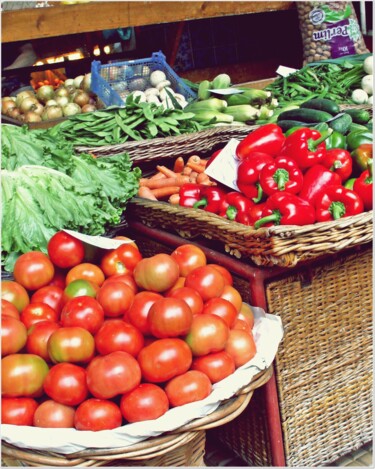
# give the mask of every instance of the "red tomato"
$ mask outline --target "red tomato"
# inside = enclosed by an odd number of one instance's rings
[[[243,330],[249,333],[252,331],[252,330],[249,325],[244,319],[237,318],[233,326],[232,325],[232,329]]]
[[[254,357],[256,353],[256,345],[252,333],[250,334],[243,330],[232,329],[229,333],[229,337],[225,347],[225,350],[234,358],[236,369],[246,363]]]
[[[73,281],[66,287],[64,291],[63,298],[64,304],[71,299],[76,297],[83,296],[90,296],[95,298],[99,290],[99,286],[87,280],[78,279],[78,280]]]
[[[210,264],[202,267],[198,267],[187,276],[185,282],[185,286],[197,290],[201,296],[204,302],[208,301],[210,299],[215,297],[219,297],[222,293],[225,285],[223,277],[218,270],[213,267],[210,267]]]
[[[47,255],[39,251],[30,251],[18,257],[15,263],[13,274],[15,281],[20,284],[28,290],[36,290],[48,284],[52,279],[54,275],[54,267]]]
[[[158,339],[142,349],[138,356],[138,361],[141,368],[143,378],[147,381],[154,383],[161,383],[169,380],[174,377],[187,371],[190,367],[192,360],[192,353],[188,345],[182,340],[178,338],[168,338],[166,339]]]
[[[202,313],[207,314],[213,314],[218,316],[222,318],[230,329],[233,326],[238,314],[236,308],[232,303],[225,299],[220,297],[218,298],[213,298],[207,301],[204,305]]]
[[[179,266],[180,270],[180,276],[185,277],[197,267],[206,266],[207,262],[206,256],[203,250],[199,247],[192,244],[184,244],[179,246],[171,253],[171,257],[176,261]]]
[[[129,286],[132,290],[134,294],[138,293],[138,288],[133,277],[131,273],[127,273],[123,274],[117,274],[110,277],[105,280],[102,286],[102,287],[107,284],[113,282],[121,282]]]
[[[25,426],[33,426],[33,419],[35,411],[38,406],[36,399],[25,397],[11,398],[3,397],[1,400],[1,424],[7,424]]]
[[[135,357],[136,357],[144,345],[144,338],[141,332],[131,324],[127,323],[120,319],[111,319],[105,321],[95,336],[95,343],[97,352],[102,355],[107,355],[112,352],[119,351],[123,351],[128,353]]]
[[[135,295],[132,305],[126,315],[126,319],[134,326],[144,335],[151,335],[150,331],[149,326],[147,319],[151,306],[159,299],[163,298],[163,296],[155,292],[143,291],[145,292],[140,292]]]
[[[182,287],[173,290],[169,292],[166,296],[171,298],[182,299],[187,303],[191,310],[193,315],[200,314],[203,310],[203,301],[199,293],[195,290],[191,288],[187,287]]]
[[[63,231],[60,231],[53,235],[48,243],[47,248],[49,257],[55,266],[62,268],[70,268],[82,263],[85,253],[84,245],[82,241]]]
[[[165,391],[168,397],[171,406],[174,407],[201,400],[205,398],[211,393],[212,387],[211,382],[206,374],[200,371],[194,370],[189,370],[189,371],[170,380],[165,387]]]
[[[49,369],[47,364],[40,356],[29,354],[12,354],[3,358],[1,362],[1,370],[2,396],[7,397],[38,397],[42,395],[43,391],[43,383]]]
[[[141,254],[137,247],[132,244],[123,244],[117,248],[106,253],[102,258],[100,266],[103,271],[108,278],[113,275],[120,274],[131,273],[134,269],[137,264],[142,258]]]
[[[66,273],[64,270],[57,268],[55,268],[55,273],[52,279],[49,283],[48,285],[51,286],[55,286],[60,288],[64,290],[66,286]]]
[[[176,282],[179,277],[179,267],[176,261],[168,254],[161,253],[147,258],[145,258],[138,262],[133,272],[134,278],[139,287],[149,291],[159,292],[163,292],[171,288]]]
[[[58,322],[59,318],[59,314],[53,309],[45,303],[31,303],[25,307],[20,316],[21,321],[25,324],[26,328],[30,328],[34,324],[41,321],[47,321]]]
[[[242,297],[240,293],[237,289],[230,285],[225,285],[224,288],[223,292],[220,297],[232,303],[235,307],[237,311],[238,312],[239,312],[242,306]]]
[[[20,320],[20,315],[16,307],[10,302],[2,298],[1,301],[1,315],[4,316],[10,316],[16,319]]]
[[[86,381],[86,370],[83,368],[77,365],[69,363],[60,363],[51,367],[44,381],[43,387],[46,394],[52,399],[57,402],[65,405],[74,406],[78,405],[86,399],[88,395],[88,389]]]
[[[207,355],[208,353],[217,352],[223,350],[229,336],[229,329],[225,321],[220,317],[214,314],[199,314],[194,316],[190,330],[185,339],[191,349],[194,356],[198,356]]]
[[[21,321],[10,316],[2,316],[1,321],[1,356],[4,356],[16,353],[18,352],[25,346],[27,338],[27,330],[25,326]]]
[[[52,333],[61,327],[58,323],[50,321],[42,321],[34,324],[27,331],[28,335],[26,345],[26,349],[28,353],[38,355],[46,361],[48,362],[51,360],[47,349],[47,344],[50,337]]]
[[[191,369],[198,370],[206,374],[212,383],[218,382],[225,378],[231,374],[235,372],[235,365],[233,357],[224,351],[220,351],[222,352],[211,353],[207,355],[199,357],[194,358]]]
[[[63,293],[64,293],[63,289],[57,286],[53,286],[49,285],[39,289],[32,295],[31,299],[31,303],[44,303],[54,309],[59,315],[61,311],[64,303],[63,300]]]
[[[139,385],[141,380],[141,372],[140,367],[137,361],[133,356],[126,352],[120,351],[116,351],[104,356],[97,356],[90,362],[87,368],[87,383],[89,390],[93,396],[102,399],[108,399],[113,397],[130,391]]]
[[[50,357],[53,363],[65,362],[78,363],[87,363],[93,358],[95,350],[95,344],[94,339],[91,333],[82,327],[61,327],[53,332],[50,337],[47,344],[47,349]]]
[[[123,417],[130,423],[148,420],[153,420],[165,414],[169,408],[169,403],[168,398],[164,390],[160,386],[150,383],[143,383],[136,388],[122,396],[120,403],[120,407]]]
[[[89,296],[79,296],[68,301],[65,305],[61,313],[60,322],[63,327],[69,327],[74,326],[81,327],[88,330],[93,336],[100,328],[104,321],[104,312],[102,307],[97,300]]]
[[[238,315],[238,319],[241,319],[248,323],[248,324],[251,330],[252,329],[254,325],[254,314],[250,306],[246,303],[242,303],[240,311]]]
[[[111,282],[102,286],[99,291],[97,295],[97,299],[104,311],[105,317],[117,317],[122,316],[128,311],[132,304],[135,296],[133,290],[127,285],[122,282]]]
[[[77,430],[95,431],[108,430],[120,427],[122,423],[122,416],[120,408],[114,402],[103,399],[99,399],[91,398],[81,403],[75,412],[74,425]]]
[[[52,400],[47,400],[40,404],[36,410],[34,416],[33,423],[35,427],[50,428],[70,428],[74,427],[74,422],[75,410],[73,407],[61,404],[56,402]]]
[[[77,265],[69,270],[66,276],[66,284],[68,285],[72,282],[76,280],[86,280],[92,282],[100,287],[103,283],[105,279],[105,276],[103,272],[97,265],[90,263],[82,263]]]
[[[19,313],[30,303],[29,296],[25,288],[17,282],[8,280],[2,280],[1,283],[1,298],[13,304],[17,309]]]
[[[170,293],[176,289],[178,289],[184,286],[185,282],[185,277],[183,277],[179,276],[175,284],[169,289],[164,292],[165,297],[166,296],[169,296]]]
[[[151,307],[147,318],[151,334],[158,338],[178,337],[178,336],[187,334],[191,326],[193,315],[191,310],[187,303],[184,300],[176,298],[163,298],[156,301]]]
[[[231,273],[224,267],[220,265],[210,263],[209,266],[212,267],[216,268],[222,275],[224,277],[225,285],[233,285],[233,278]]]

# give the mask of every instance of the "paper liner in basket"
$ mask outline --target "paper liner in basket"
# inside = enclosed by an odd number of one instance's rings
[[[87,448],[113,448],[126,447],[139,442],[150,437],[154,437],[182,426],[193,420],[206,416],[216,410],[221,402],[231,397],[243,387],[250,383],[254,376],[271,365],[276,355],[278,347],[283,335],[283,330],[280,317],[267,314],[260,308],[252,307],[255,318],[253,333],[257,348],[257,352],[254,358],[238,369],[231,375],[214,385],[212,393],[205,399],[168,410],[165,414],[157,419],[143,422],[128,424],[113,430],[106,430],[98,432],[80,431],[71,428],[67,429],[52,429],[2,424],[2,440],[20,448],[50,451],[65,454],[71,454]]]

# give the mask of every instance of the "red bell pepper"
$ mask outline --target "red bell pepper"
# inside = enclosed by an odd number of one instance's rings
[[[368,169],[362,172],[360,176],[356,180],[353,186],[353,190],[360,196],[362,200],[364,205],[364,209],[367,211],[372,210],[373,206],[373,160],[369,159],[367,163]]]
[[[201,191],[199,200],[194,203],[193,208],[201,208],[206,211],[218,214],[226,195],[226,192],[218,187],[208,186],[203,186]]]
[[[304,179],[302,188],[298,195],[305,200],[314,206],[315,200],[319,192],[329,186],[334,185],[341,185],[341,180],[340,176],[336,173],[331,171],[321,164],[317,164],[308,169],[304,175]]]
[[[263,195],[263,192],[259,184],[259,177],[261,169],[266,165],[273,162],[273,158],[268,154],[260,152],[255,152],[240,162],[237,171],[237,179],[236,181],[238,188],[243,194],[256,203],[260,201]]]
[[[329,221],[362,213],[364,209],[364,205],[360,196],[355,192],[342,186],[329,186],[318,194],[315,202],[316,214],[316,218],[318,222],[322,222]]]
[[[323,166],[338,174],[340,177],[342,182],[344,182],[349,178],[352,173],[353,163],[351,154],[347,150],[338,148],[327,150],[325,155],[322,161]]]
[[[201,192],[204,186],[199,184],[191,183],[186,183],[181,186],[179,192],[180,199],[179,200],[179,205],[185,207],[193,207],[195,203],[201,199]]]
[[[265,207],[262,214],[262,218],[257,221],[254,225],[255,229],[270,223],[276,225],[307,225],[315,222],[315,211],[312,205],[307,202],[296,195],[286,192],[276,192],[268,198],[265,203]]]
[[[332,132],[332,128],[321,133],[317,130],[303,127],[303,128],[298,129],[287,137],[281,150],[280,154],[287,156],[295,160],[302,171],[304,171],[314,165],[322,162],[326,152],[326,145],[324,141]]]
[[[266,153],[272,156],[276,156],[280,151],[285,141],[285,137],[280,127],[274,123],[270,123],[262,126],[253,131],[242,140],[238,145],[236,149],[236,157],[240,160],[242,160],[254,152],[259,152]]]
[[[296,162],[291,158],[284,156],[280,156],[275,158],[273,162],[265,165],[261,170],[259,178],[260,185],[264,193],[271,195],[276,192],[280,191],[284,191],[296,194],[301,190],[303,183],[303,175]]]
[[[250,225],[254,225],[256,221],[258,221],[261,217],[262,219],[264,209],[265,207],[265,202],[263,202],[261,203],[255,204],[251,207],[249,211],[249,214],[251,221]]]
[[[227,193],[220,209],[219,215],[231,220],[241,223],[245,225],[252,225],[252,219],[250,215],[250,209],[255,205],[252,201],[242,194],[233,190],[232,192]]]

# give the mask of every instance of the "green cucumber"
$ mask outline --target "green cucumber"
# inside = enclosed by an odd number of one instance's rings
[[[327,112],[313,109],[305,108],[297,108],[299,109],[294,109],[282,112],[278,115],[278,120],[295,120],[307,123],[312,123],[325,122],[333,118],[333,115]]]
[[[352,124],[352,119],[350,115],[345,113],[341,114],[343,115],[340,115],[334,119],[329,122],[329,127],[338,132],[344,135],[349,131],[350,127]]]
[[[284,134],[286,132],[289,130],[294,127],[298,127],[298,128],[302,127],[306,127],[306,123],[304,122],[293,120],[279,120],[278,119],[277,124],[282,130]]]
[[[350,109],[345,109],[345,113],[351,116],[352,120],[354,123],[363,125],[368,123],[370,121],[371,117],[370,113],[367,110],[363,109],[357,109],[354,108]]]
[[[300,108],[305,108],[318,110],[327,112],[333,115],[339,114],[340,110],[340,109],[339,105],[335,102],[331,100],[324,98],[313,98],[301,104]]]

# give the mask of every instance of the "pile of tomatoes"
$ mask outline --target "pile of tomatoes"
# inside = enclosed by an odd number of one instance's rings
[[[14,280],[3,280],[1,292],[2,312],[2,371],[2,424],[8,424],[96,431],[115,428],[128,423],[156,419],[173,407],[204,399],[211,393],[213,384],[223,379],[254,357],[256,348],[252,333],[254,318],[250,306],[243,302],[229,271],[221,266],[208,263],[204,251],[191,243],[178,246],[171,254],[161,253],[144,258],[136,244],[127,238],[116,249],[102,250],[96,262],[88,257],[87,245],[67,232],[59,231],[48,242],[48,255],[35,251],[23,254],[15,261]]]

